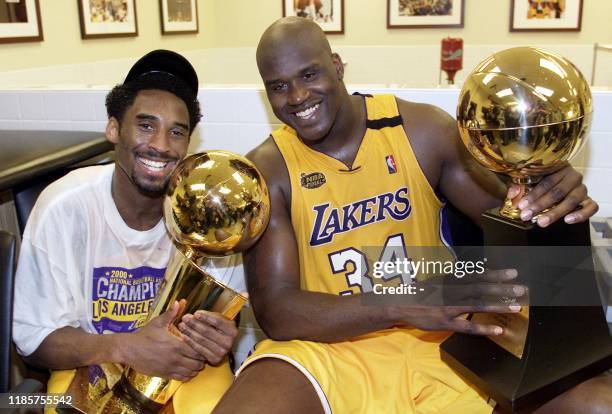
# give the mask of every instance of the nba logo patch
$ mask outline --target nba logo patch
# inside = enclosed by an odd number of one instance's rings
[[[387,155],[385,158],[385,159],[389,174],[393,174],[397,172],[397,169],[395,161],[393,155]]]

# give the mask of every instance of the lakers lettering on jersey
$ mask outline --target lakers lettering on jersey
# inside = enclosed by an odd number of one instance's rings
[[[294,130],[286,126],[276,131],[272,135],[287,165],[291,186],[291,218],[299,249],[301,283],[303,289],[343,295],[371,291],[370,272],[372,262],[388,256],[409,255],[412,248],[427,246],[443,246],[440,212],[443,205],[434,192],[421,169],[405,133],[394,96],[389,95],[364,96],[368,119],[366,131],[352,166],[348,167],[338,160],[316,151],[302,143]]]
[[[364,200],[360,200],[337,208],[330,207],[330,202],[312,207],[316,214],[314,226],[310,240],[310,246],[315,246],[331,242],[335,234],[351,231],[369,224],[386,220],[390,218],[397,221],[401,221],[407,218],[411,213],[410,201],[407,197],[408,190],[405,186],[394,192],[389,192],[374,196]]]

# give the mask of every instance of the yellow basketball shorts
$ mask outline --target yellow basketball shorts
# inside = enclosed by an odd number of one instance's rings
[[[210,413],[232,383],[234,378],[228,362],[227,361],[218,366],[208,366],[195,377],[179,386],[172,398],[173,409],[175,414],[201,414]],[[63,370],[61,371],[53,371],[47,385],[47,393],[62,393],[67,390],[75,375],[76,370]],[[45,408],[45,414],[55,413],[55,408]]]
[[[385,414],[390,413],[447,414],[490,414],[494,408],[487,404],[486,396],[480,394],[440,360],[439,344],[449,335],[443,332],[426,332],[414,329],[395,328],[370,334],[353,340],[331,344],[306,341],[280,341],[264,340],[257,345],[254,352],[239,369],[237,375],[250,364],[264,358],[278,358],[291,364],[308,378],[318,395],[325,412],[341,414],[350,413]]]

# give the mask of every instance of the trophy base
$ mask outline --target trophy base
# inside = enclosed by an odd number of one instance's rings
[[[612,342],[601,306],[529,306],[529,318],[524,350],[519,358],[488,338],[455,333],[441,345],[441,358],[452,368],[498,403],[507,412],[518,413],[533,409],[584,381],[612,367]],[[493,246],[590,246],[590,236],[589,223],[568,225],[560,221],[544,229],[531,224],[504,218],[496,209],[485,212],[483,226],[485,245]],[[540,283],[542,279],[551,280],[562,277],[570,280],[569,289],[572,293],[579,289],[599,298],[593,268],[586,272],[582,269],[569,276],[565,273],[560,275],[554,266],[542,267],[543,257],[530,256],[526,258],[531,269],[517,269],[520,276],[532,272],[526,283],[529,289],[530,303],[543,303],[541,299],[548,294],[550,283]],[[511,267],[513,258],[503,257],[503,249],[498,249],[499,258],[487,256],[489,265],[493,268]],[[585,258],[579,255],[567,258],[566,266],[571,266],[572,260],[584,266]]]
[[[98,414],[142,414],[143,412],[129,402],[122,399],[116,396],[112,396],[104,405],[102,409]]]
[[[118,384],[114,387],[107,400],[101,406],[101,410],[96,414],[155,414],[161,411],[164,406],[148,398],[131,385],[125,376],[122,376]]]
[[[123,375],[115,385],[111,391],[109,391],[99,399],[93,401],[85,395],[77,396],[75,404],[71,406],[58,407],[56,411],[60,414],[150,414],[160,413],[164,406],[148,398],[134,388]],[[77,388],[72,388],[78,393],[83,390]]]

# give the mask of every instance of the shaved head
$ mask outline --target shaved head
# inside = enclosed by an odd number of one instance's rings
[[[332,53],[331,48],[323,30],[313,21],[300,17],[292,16],[279,19],[266,29],[262,36],[258,45],[256,57],[258,67],[261,72],[263,66],[280,53],[284,53],[288,49],[292,49],[305,47],[313,51],[317,51],[331,57]]]
[[[277,118],[287,125],[295,129],[301,139],[312,143],[318,142],[328,136],[333,127],[342,108],[351,102],[343,81],[344,69],[341,59],[337,54],[333,54],[324,32],[316,23],[302,17],[288,17],[276,21],[263,33],[257,49],[257,65],[266,90],[268,99]]]

